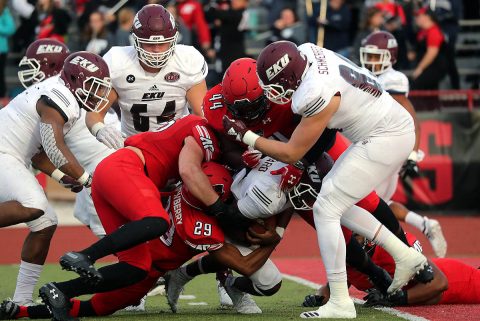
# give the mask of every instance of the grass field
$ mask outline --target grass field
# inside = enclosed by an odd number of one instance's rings
[[[89,318],[89,320],[183,320],[213,321],[257,320],[300,320],[299,314],[307,309],[300,306],[304,296],[312,291],[309,287],[285,280],[279,293],[272,297],[256,297],[255,300],[263,311],[263,315],[238,315],[231,309],[219,309],[216,285],[212,275],[197,278],[187,285],[184,294],[195,295],[194,299],[180,301],[178,314],[171,313],[164,296],[148,297],[147,302],[147,311],[142,313],[119,312],[112,316],[101,318]],[[0,270],[0,298],[4,299],[13,295],[18,267],[17,265],[1,265]],[[47,265],[42,274],[40,284],[50,281],[60,281],[75,277],[75,273],[62,271],[55,265]],[[401,319],[382,312],[357,305],[358,320],[377,320],[388,321]]]

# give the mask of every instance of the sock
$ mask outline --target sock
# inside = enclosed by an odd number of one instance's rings
[[[186,266],[184,271],[186,275],[192,278],[198,275],[202,274],[215,273],[226,268],[210,255],[206,255],[191,263]]]
[[[408,246],[405,244],[386,228],[382,225],[378,231],[377,236],[372,240],[382,247],[394,258],[395,262],[399,261],[408,254]]]
[[[128,249],[140,244],[161,236],[168,230],[169,224],[165,219],[158,217],[147,217],[140,220],[130,222],[122,226],[112,233],[107,235],[88,248],[79,252],[86,255],[94,262],[100,258]]]
[[[381,223],[393,233],[403,242],[408,245],[408,241],[407,240],[404,232],[393,212],[386,202],[381,199],[380,200],[377,207],[371,214]]]
[[[33,294],[34,288],[38,280],[43,269],[43,265],[34,264],[23,261],[21,261],[17,281],[15,292],[13,298],[13,302],[18,303],[33,302]]]
[[[413,226],[425,234],[428,232],[426,226],[426,221],[423,216],[420,215],[412,211],[410,211],[406,214],[405,218],[405,222]]]
[[[350,299],[348,290],[348,286],[346,281],[329,281],[330,295],[330,299],[328,300],[335,301],[342,301],[346,299],[344,298]]]
[[[21,306],[20,309],[19,314],[15,317],[19,318],[22,318],[27,317],[30,319],[48,319],[52,317],[52,316],[47,306],[42,304],[43,305],[25,306]]]

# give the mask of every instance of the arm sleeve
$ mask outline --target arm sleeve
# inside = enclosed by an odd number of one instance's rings
[[[204,161],[209,162],[207,161],[212,161],[218,159],[220,155],[220,152],[218,140],[213,131],[207,126],[202,124],[197,124],[192,129],[192,135],[202,149],[204,153]]]

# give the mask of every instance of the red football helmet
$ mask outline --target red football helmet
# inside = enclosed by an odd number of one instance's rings
[[[308,67],[308,61],[304,54],[300,52],[295,44],[289,41],[278,41],[269,45],[262,50],[257,60],[257,73],[259,77],[261,86],[265,91],[267,98],[271,101],[278,104],[284,104],[289,103],[293,94],[300,84]]]
[[[30,44],[26,51],[25,55],[19,63],[20,71],[18,71],[18,76],[21,83],[26,88],[45,79],[58,74],[61,70],[64,62],[70,53],[69,50],[65,44],[53,39],[39,39]]]
[[[231,191],[231,186],[233,182],[231,175],[227,169],[222,165],[215,162],[206,162],[202,164],[202,170],[208,178],[213,188],[217,193],[222,201],[226,201],[230,197]],[[190,192],[185,184],[183,184],[181,192],[183,200],[192,207],[198,209],[202,209],[206,206],[202,202],[196,199]]]
[[[376,75],[380,75],[393,65],[397,61],[398,49],[398,45],[396,39],[391,33],[384,31],[379,31],[372,33],[364,39],[362,41],[362,45],[360,48],[360,60],[362,67],[366,68]]]
[[[243,121],[248,125],[252,125],[261,120],[269,108],[269,104],[259,83],[258,77],[256,73],[256,60],[249,58],[241,58],[232,62],[225,72],[222,82],[222,92],[226,106],[235,118]]]
[[[151,4],[143,7],[135,16],[132,28],[132,33],[134,40],[134,46],[137,52],[138,59],[148,67],[157,68],[162,68],[173,54],[178,36],[178,32],[174,17],[162,6],[157,4]],[[144,46],[149,47],[163,44],[169,44],[169,48],[161,52],[148,51]]]
[[[64,81],[65,86],[70,90],[85,109],[92,112],[100,112],[109,102],[108,98],[111,88],[111,83],[108,66],[101,56],[85,51],[81,51],[72,54],[67,57],[64,63],[60,78]]]

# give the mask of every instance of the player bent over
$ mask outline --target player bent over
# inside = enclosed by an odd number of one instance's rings
[[[34,306],[29,307],[16,305],[10,301],[4,301],[0,307],[0,318],[5,319],[15,319],[24,317],[37,318],[47,318],[52,316],[57,320],[73,320],[77,317],[107,315],[139,301],[155,284],[157,279],[167,271],[177,268],[197,254],[207,251],[218,261],[242,274],[250,276],[264,264],[280,240],[274,229],[268,231],[264,234],[253,234],[252,236],[260,240],[260,247],[245,256],[241,254],[237,248],[225,242],[224,235],[215,218],[204,214],[202,210],[192,207],[189,203],[200,203],[191,194],[185,185],[180,185],[172,191],[166,202],[170,229],[163,236],[148,243],[148,249],[152,260],[144,263],[149,266],[148,272],[143,279],[136,283],[113,291],[106,286],[99,286],[95,295],[89,301],[81,301],[71,298],[88,293],[88,288],[83,279],[79,278],[64,282],[53,282],[46,285],[52,293],[49,297],[47,303],[51,310],[51,315],[46,305]],[[228,171],[221,165],[211,162],[202,164],[202,172],[208,176],[210,182],[219,192],[219,196],[222,200],[226,200],[230,194],[231,177]],[[117,254],[121,263],[126,263],[136,256],[136,247]],[[62,309],[58,309],[58,302],[66,303]],[[127,279],[130,275],[124,275]]]

